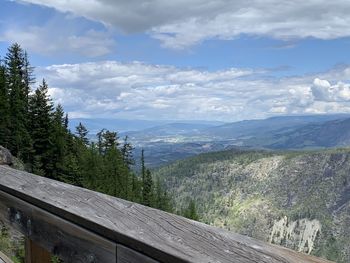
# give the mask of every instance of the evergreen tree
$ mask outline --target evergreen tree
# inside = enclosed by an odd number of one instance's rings
[[[1,59],[0,61],[0,145],[3,145],[4,147],[8,147],[10,130],[9,129],[10,114],[9,107],[9,94],[8,87],[6,81],[6,76],[5,67],[3,64]]]
[[[25,69],[26,67],[26,60],[25,55],[19,44],[13,44],[8,50],[5,60],[6,82],[9,92],[10,120],[10,130],[9,147],[12,153],[22,159],[23,161],[28,162],[32,151],[31,140],[28,129],[28,95],[29,89],[25,80],[27,78]]]
[[[47,176],[57,179],[63,176],[64,172],[65,163],[64,162],[65,158],[64,158],[67,153],[67,142],[69,134],[66,125],[66,119],[64,116],[64,112],[63,107],[59,104],[56,108],[53,114],[52,119],[52,125],[50,135],[50,139],[52,146],[51,145],[50,157],[49,161],[51,162],[52,172]]]
[[[157,208],[164,211],[172,212],[173,210],[172,203],[171,205],[171,200],[168,195],[167,193],[162,186],[159,178],[157,178],[155,184],[155,205],[154,203],[155,208]]]
[[[153,193],[154,189],[152,176],[150,170],[148,169],[146,169],[145,180],[144,178],[143,185],[143,198],[142,203],[147,206],[154,206],[154,197]]]
[[[97,135],[98,140],[96,144],[87,139],[88,132],[82,123],[78,124],[76,135],[72,134],[68,128],[68,115],[64,113],[62,106],[58,105],[55,109],[48,93],[48,87],[45,81],[30,95],[30,86],[33,82],[33,69],[30,65],[27,53],[16,43],[9,48],[3,63],[0,59],[0,143],[11,150],[13,154],[25,161],[27,169],[39,175],[46,176],[72,184],[85,187],[115,196],[141,203],[171,212],[171,201],[158,179],[155,186],[151,172],[145,166],[144,151],[142,150],[141,164],[142,162],[141,178],[132,172],[131,167],[134,163],[133,154],[133,147],[126,136],[122,145],[120,146],[117,132],[102,129]]]
[[[65,165],[64,173],[61,175],[60,180],[67,183],[78,186],[83,186],[83,175],[80,168],[77,158],[73,153],[70,153],[64,157],[64,161]]]
[[[110,130],[105,130],[105,131],[102,135],[103,139],[102,148],[104,151],[114,148],[115,148],[119,146],[118,137],[116,132],[108,131]]]
[[[185,210],[184,213],[183,213],[185,217],[190,219],[198,221],[199,219],[199,217],[197,213],[195,202],[192,200],[191,199],[188,206]]]
[[[134,149],[132,145],[128,141],[128,136],[125,136],[123,145],[121,151],[123,158],[124,163],[129,167],[135,164],[135,162],[133,158],[133,151]]]
[[[146,168],[145,164],[144,149],[142,149],[141,154],[141,165],[142,193],[142,204],[148,206],[154,206],[154,188],[152,176],[150,170]]]
[[[33,152],[36,162],[37,167],[35,169],[43,170],[49,174],[52,174],[53,167],[52,166],[50,152],[53,145],[51,141],[52,123],[52,119],[53,105],[51,100],[48,94],[48,88],[47,84],[44,79],[41,84],[30,98],[29,109],[30,125],[31,137],[33,145]],[[33,162],[33,158],[31,161]]]
[[[144,154],[144,149],[142,149],[141,152],[141,174],[142,184],[144,184],[146,175],[145,159]]]
[[[105,133],[105,129],[102,129],[101,131],[97,133],[97,137],[98,141],[97,145],[99,153],[100,154],[102,155],[103,153],[103,134]]]
[[[80,140],[84,145],[88,145],[89,141],[87,137],[88,133],[88,131],[84,125],[80,122],[79,121],[79,125],[76,128],[76,134]]]

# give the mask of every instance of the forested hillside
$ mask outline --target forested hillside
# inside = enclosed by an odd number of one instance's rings
[[[61,105],[54,105],[48,93],[48,85],[44,79],[36,90],[31,90],[34,83],[33,67],[30,65],[27,54],[17,43],[8,48],[8,52],[1,61],[0,68],[0,144],[11,151],[11,153],[23,161],[26,170],[36,174],[95,190],[111,195],[169,211],[171,210],[170,201],[162,187],[160,182],[154,182],[149,170],[143,166],[140,176],[131,171],[131,167],[134,163],[133,154],[133,147],[128,141],[126,136],[121,142],[116,132],[103,129],[97,135],[97,143],[91,142],[87,137],[88,131],[81,122],[72,133],[68,128],[69,120]]]
[[[243,151],[235,150],[203,154],[161,168],[156,171],[156,175],[166,179],[168,189],[173,195],[178,209],[187,204],[190,200],[194,200],[198,214],[199,220],[211,224],[273,243],[283,245],[296,250],[316,255],[340,262],[350,262],[350,149],[345,149],[314,152],[288,152]]]

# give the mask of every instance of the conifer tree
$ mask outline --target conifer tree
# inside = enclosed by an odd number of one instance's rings
[[[30,87],[33,83],[33,69],[30,65],[27,53],[16,43],[10,47],[3,63],[0,60],[0,143],[10,149],[14,155],[20,158],[27,164],[26,168],[39,175],[46,176],[72,184],[85,187],[105,193],[168,211],[171,211],[171,203],[167,193],[159,181],[154,185],[152,174],[145,166],[144,151],[142,150],[141,164],[142,163],[141,178],[133,173],[131,167],[134,163],[133,154],[133,147],[126,136],[122,145],[120,146],[117,132],[102,129],[97,135],[98,140],[96,144],[88,141],[88,132],[82,123],[78,124],[76,135],[72,134],[68,127],[68,115],[64,113],[62,106],[58,105],[55,109],[48,93],[48,86],[44,80],[34,93],[30,95]]]
[[[154,206],[154,186],[152,176],[150,170],[146,168],[145,163],[144,151],[142,148],[141,155],[141,168],[142,196],[142,204],[146,205],[147,206]]]
[[[36,167],[32,169],[43,170],[48,174],[52,174],[53,167],[52,166],[50,153],[52,145],[51,137],[52,127],[52,119],[53,105],[51,100],[48,94],[48,88],[47,84],[44,79],[41,84],[30,98],[29,108],[30,124],[31,137],[33,145],[33,153],[36,160]]]
[[[143,183],[143,204],[147,206],[154,206],[154,197],[153,193],[154,189],[152,175],[151,176],[151,171],[148,169],[146,169],[145,179]]]
[[[129,167],[135,164],[135,162],[133,158],[133,151],[134,149],[130,142],[128,140],[128,136],[125,136],[123,145],[121,151],[123,158],[124,163]]]
[[[173,209],[170,198],[167,193],[164,189],[164,187],[162,187],[161,182],[159,178],[156,178],[155,187],[155,205],[154,203],[155,208],[157,208],[164,211],[171,212],[173,211]]]
[[[142,184],[144,184],[146,175],[145,159],[144,154],[144,149],[142,149],[141,152],[141,174]]]
[[[10,117],[9,104],[9,96],[8,87],[6,82],[5,67],[3,64],[1,58],[0,60],[0,145],[3,145],[4,147],[8,147],[10,130],[9,129],[9,121]]]
[[[60,178],[64,174],[64,170],[65,164],[64,162],[65,158],[64,158],[68,151],[67,149],[68,131],[66,127],[66,119],[64,116],[64,112],[63,107],[59,104],[56,108],[52,116],[52,125],[50,135],[50,139],[52,146],[51,145],[50,158],[49,160],[52,164],[52,173],[47,176],[57,179]]]
[[[199,219],[199,217],[197,213],[195,202],[192,200],[190,200],[189,204],[185,211],[184,212],[184,216],[187,218],[198,221]]]
[[[99,153],[100,154],[102,155],[103,153],[103,134],[105,133],[105,129],[102,129],[101,131],[97,133],[97,138],[98,140],[97,145]]]
[[[25,67],[25,56],[21,46],[15,43],[8,50],[5,60],[6,81],[9,92],[10,122],[10,132],[9,147],[12,153],[27,163],[32,150],[31,144],[31,140],[28,129],[28,94],[29,90],[25,81],[26,76]]]
[[[76,134],[81,142],[85,145],[88,145],[89,141],[87,137],[88,133],[88,131],[84,125],[80,122],[79,123],[79,124],[76,128]]]

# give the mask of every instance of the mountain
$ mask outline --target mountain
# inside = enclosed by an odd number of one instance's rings
[[[181,121],[181,122],[170,120],[143,120],[121,119],[88,118],[71,118],[70,121],[69,126],[71,130],[75,130],[75,128],[80,122],[84,124],[88,129],[91,135],[97,134],[100,130],[105,129],[116,131],[120,133],[137,134],[137,131],[142,131],[139,133],[143,134],[143,132],[149,130],[150,132],[160,129],[165,133],[159,133],[162,135],[167,134],[177,133],[181,131],[181,129],[188,129],[207,128],[212,126],[221,125],[223,124],[223,122],[215,121],[204,121],[200,120],[190,121]]]
[[[91,140],[95,140],[95,134],[103,128],[118,131],[121,138],[128,135],[130,140],[135,147],[135,160],[139,161],[141,154],[141,149],[145,149],[146,160],[149,167],[155,167],[170,163],[174,161],[207,152],[225,150],[239,147],[248,148],[273,149],[292,149],[323,148],[350,145],[350,136],[347,135],[350,130],[350,115],[344,114],[328,115],[290,116],[273,117],[260,120],[249,120],[231,123],[227,123],[204,121],[183,121],[179,122],[165,121],[153,121],[110,119],[73,119],[70,123],[70,127],[73,131],[80,121],[90,130],[89,136]]]
[[[141,148],[145,149],[147,162],[150,167],[154,167],[166,164],[181,159],[201,153],[224,150],[240,147],[245,148],[276,149],[291,149],[320,148],[350,145],[350,141],[346,137],[347,131],[350,131],[350,127],[346,124],[350,119],[350,115],[343,114],[328,115],[290,116],[273,117],[261,120],[250,120],[219,125],[206,124],[173,123],[158,126],[139,131],[122,133],[123,136],[127,134],[132,142],[136,147],[135,158],[140,159]]]
[[[341,119],[318,123],[308,124],[290,131],[273,133],[271,135],[246,142],[246,145],[259,145],[259,143],[266,148],[277,149],[294,149],[317,148],[326,148],[344,146],[350,146],[350,118],[346,119]]]
[[[229,139],[246,138],[252,136],[257,137],[261,137],[274,131],[274,133],[283,131],[285,132],[291,129],[293,130],[308,124],[312,124],[321,123],[333,120],[337,120],[341,119],[350,118],[350,114],[335,114],[331,115],[317,115],[295,116],[285,116],[273,117],[265,119],[257,120],[248,120],[226,124],[209,128],[207,130],[203,131],[203,135],[210,136],[213,138],[217,138],[221,140]]]
[[[76,126],[81,122],[88,128],[89,132],[93,135],[97,134],[100,130],[105,129],[122,132],[133,130],[141,130],[160,125],[166,123],[161,121],[138,120],[116,119],[92,118],[71,118],[70,121],[69,126],[72,131],[74,131]]]
[[[210,127],[215,126],[212,124],[204,123],[169,123],[167,124],[161,125],[149,128],[139,131],[134,131],[122,133],[122,135],[128,135],[131,141],[135,142],[137,144],[143,145],[148,143],[159,142],[170,143],[174,143],[186,141],[187,138],[192,138],[196,136],[196,135],[200,135],[202,131]]]
[[[248,151],[234,149],[229,151],[208,153],[182,160],[154,171],[154,175],[163,179],[174,198],[177,209],[181,210],[190,199],[195,200],[201,221],[263,240],[267,241],[343,263],[350,261],[350,149],[298,152]]]

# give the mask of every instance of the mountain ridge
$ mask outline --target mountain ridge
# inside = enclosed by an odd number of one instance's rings
[[[174,197],[178,209],[192,198],[196,201],[201,221],[250,236],[281,245],[300,251],[344,263],[350,261],[350,187],[350,148],[328,150],[290,152],[253,150],[236,150],[208,153],[185,159],[155,170],[155,175],[165,180],[168,189]]]

